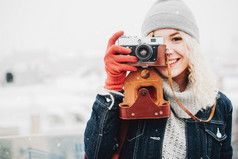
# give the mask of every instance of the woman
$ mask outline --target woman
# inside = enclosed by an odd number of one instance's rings
[[[126,137],[120,152],[120,158],[124,159],[134,158],[138,159],[153,158],[190,158],[194,159],[199,158],[211,158],[215,159],[222,158],[232,158],[231,134],[232,120],[232,105],[229,99],[223,94],[217,90],[215,83],[199,50],[199,35],[197,25],[191,12],[182,0],[158,0],[151,8],[146,16],[142,26],[142,34],[145,36],[162,36],[166,46],[175,94],[179,101],[193,114],[200,119],[204,120],[208,119],[215,102],[216,104],[215,111],[212,119],[208,122],[198,122],[194,120],[179,107],[170,88],[168,80],[168,67],[156,67],[163,79],[164,98],[169,101],[171,105],[171,114],[170,118],[130,120]],[[104,89],[100,91],[93,106],[92,114],[85,131],[85,152],[88,159],[93,159],[100,158],[105,159],[110,158],[119,148],[120,144],[118,139],[121,120],[118,113],[119,109],[118,105],[122,102],[123,98],[122,90],[127,71],[137,71],[136,67],[124,63],[138,61],[135,57],[126,55],[131,53],[130,49],[115,45],[116,40],[123,34],[123,30],[113,35],[109,41],[107,50],[104,58],[107,77],[105,84]]]

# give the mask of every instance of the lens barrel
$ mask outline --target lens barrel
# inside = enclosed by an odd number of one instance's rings
[[[153,51],[153,50],[150,45],[146,44],[140,44],[142,45],[138,45],[135,50],[135,54],[138,59],[144,61],[148,60],[152,57]]]

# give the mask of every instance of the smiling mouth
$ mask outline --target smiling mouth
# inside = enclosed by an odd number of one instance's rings
[[[176,58],[178,59],[173,59],[169,60],[169,65],[175,64],[178,60],[179,61],[180,58]],[[166,64],[167,66],[167,62],[166,60]]]

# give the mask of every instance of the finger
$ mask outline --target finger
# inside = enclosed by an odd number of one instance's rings
[[[116,56],[115,61],[119,63],[125,62],[129,62],[134,63],[138,61],[138,59],[134,56],[120,55],[114,55]]]
[[[116,63],[112,62],[111,64],[107,66],[106,64],[105,69],[106,71],[112,73],[110,74],[118,75],[123,71],[121,67],[120,69],[120,64],[115,62]]]
[[[119,31],[115,33],[109,40],[107,48],[112,47],[110,46],[114,45],[118,38],[124,34],[124,31]]]
[[[130,64],[120,64],[120,71],[137,71],[137,67],[129,65]]]
[[[110,66],[111,67],[105,66],[105,69],[107,73],[110,72],[108,73],[115,74],[120,74],[120,70],[118,69],[116,68],[118,67],[114,67]]]
[[[130,54],[131,53],[131,49],[117,45],[113,45],[109,48],[108,52],[112,54],[120,53],[123,54]]]

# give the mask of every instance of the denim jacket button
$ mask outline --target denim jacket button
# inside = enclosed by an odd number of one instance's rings
[[[113,147],[113,150],[117,150],[119,146],[119,144],[115,144]]]
[[[112,100],[111,99],[106,97],[107,98],[105,98],[108,103]]]
[[[219,138],[223,137],[222,136],[222,135],[219,130],[219,128],[217,128],[217,132],[216,136]]]

